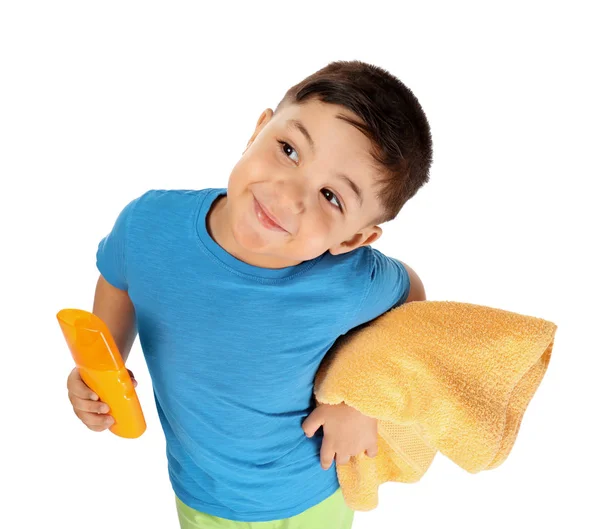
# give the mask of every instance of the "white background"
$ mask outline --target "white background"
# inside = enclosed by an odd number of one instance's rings
[[[414,91],[426,111],[433,132],[434,158],[430,181],[391,223],[373,246],[410,264],[423,279],[429,299],[476,303],[547,319],[559,325],[550,367],[527,410],[512,452],[500,468],[472,475],[439,453],[420,483],[382,485],[377,510],[356,513],[354,528],[436,527],[493,528],[544,526],[600,527],[595,503],[598,497],[598,335],[598,145],[599,141],[598,22],[590,2],[445,2],[367,2],[264,2],[214,5],[200,2],[4,2],[0,6],[0,148],[2,356],[0,464],[0,527],[123,528],[177,528],[174,499],[168,480],[163,438],[142,353],[137,340],[127,363],[139,381],[138,392],[149,427],[137,441],[89,431],[77,420],[67,399],[66,380],[73,363],[54,315],[63,307],[91,308],[96,277],[95,250],[125,204],[150,188],[227,187],[229,172],[241,154],[263,108],[275,106],[288,87],[334,59],[361,59],[388,68]]]

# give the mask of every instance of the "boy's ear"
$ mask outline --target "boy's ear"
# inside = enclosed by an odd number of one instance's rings
[[[262,112],[257,122],[254,133],[248,142],[246,148],[243,153],[248,149],[262,129],[271,119],[273,115],[273,109],[268,108]]]

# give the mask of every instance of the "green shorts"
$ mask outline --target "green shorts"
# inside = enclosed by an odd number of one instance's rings
[[[284,519],[262,522],[238,522],[206,514],[191,508],[184,504],[176,496],[177,511],[181,529],[350,529],[353,523],[354,511],[346,505],[340,487],[336,492],[318,504],[297,515]]]

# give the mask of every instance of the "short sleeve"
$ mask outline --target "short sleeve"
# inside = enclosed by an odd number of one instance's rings
[[[356,326],[371,321],[386,312],[403,304],[408,297],[410,289],[410,280],[407,270],[399,260],[388,256],[371,247],[371,262],[368,289],[356,317]]]
[[[112,285],[119,289],[124,290],[128,290],[127,271],[127,252],[128,234],[130,222],[133,210],[139,198],[133,200],[125,206],[118,216],[111,230],[99,243],[96,255],[96,266],[103,277]]]

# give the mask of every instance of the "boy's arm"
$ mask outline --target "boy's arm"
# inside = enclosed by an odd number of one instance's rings
[[[366,452],[369,457],[373,457],[378,453],[377,440],[377,419],[365,415],[343,402],[336,405],[321,404],[308,416],[302,424],[302,428],[308,437],[312,437],[322,425],[324,436],[320,453],[322,469],[328,470],[335,458],[337,464],[347,464],[351,457]],[[426,301],[425,287],[416,272],[404,262],[399,261],[405,267],[410,279],[410,288],[408,297],[404,303],[415,301]]]
[[[408,297],[404,303],[407,303],[413,301],[426,301],[426,295],[424,286],[421,280],[414,270],[405,263],[400,261],[406,269],[409,275],[410,281],[410,289]]]
[[[134,306],[129,297],[127,291],[121,290],[108,283],[100,274],[96,287],[93,308],[93,313],[104,321],[112,335],[125,363],[137,334]]]

